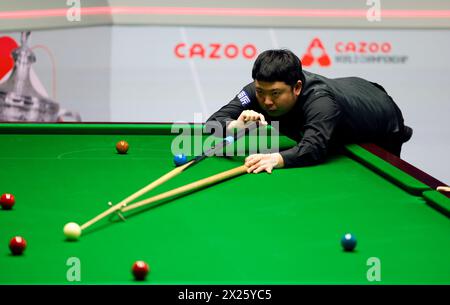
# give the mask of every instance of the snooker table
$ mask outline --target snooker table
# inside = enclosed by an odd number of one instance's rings
[[[194,192],[128,213],[124,222],[117,217],[105,218],[86,229],[78,241],[66,241],[62,231],[64,225],[72,221],[82,224],[108,208],[107,202],[117,203],[174,168],[171,144],[177,135],[171,132],[171,124],[56,124],[2,123],[0,127],[0,193],[12,193],[17,201],[11,211],[0,210],[0,284],[135,284],[130,268],[137,259],[149,263],[150,271],[144,284],[450,284],[450,199],[434,189],[440,182],[418,169],[370,144],[346,146],[342,153],[333,155],[325,163],[310,167],[274,170],[272,174],[244,174]],[[160,193],[244,164],[244,156],[228,157],[212,156],[200,162],[143,196],[147,198]],[[22,256],[13,256],[8,249],[9,240],[16,235],[24,236],[28,246]],[[355,234],[358,244],[353,252],[344,252],[339,241],[346,232]],[[115,151],[115,142],[125,140],[131,145],[127,154],[121,155]],[[68,276],[74,257],[78,262],[79,282]],[[283,149],[296,143],[281,136],[279,143]],[[376,259],[378,279],[368,278]]]

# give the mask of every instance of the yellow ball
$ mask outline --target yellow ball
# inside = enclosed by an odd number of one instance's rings
[[[67,223],[64,227],[64,234],[68,240],[78,240],[78,239],[81,234],[81,228],[77,223],[71,222],[69,223]]]

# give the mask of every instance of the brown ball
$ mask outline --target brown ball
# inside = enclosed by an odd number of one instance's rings
[[[126,141],[122,140],[116,143],[116,149],[119,154],[126,154],[128,150],[129,146],[129,145]]]

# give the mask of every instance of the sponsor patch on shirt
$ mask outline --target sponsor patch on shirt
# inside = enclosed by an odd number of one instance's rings
[[[237,96],[240,101],[242,105],[243,106],[247,106],[251,101],[247,94],[243,89]]]

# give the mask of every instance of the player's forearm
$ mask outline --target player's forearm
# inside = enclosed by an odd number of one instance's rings
[[[280,155],[283,160],[283,167],[291,168],[292,167],[300,167],[316,165],[322,163],[325,159],[325,151],[318,150],[311,147],[301,147],[301,143],[292,148],[284,151],[280,152]]]
[[[276,159],[277,162],[275,167],[277,168],[281,168],[285,167],[285,163],[283,157],[280,153],[275,153],[273,154]]]

